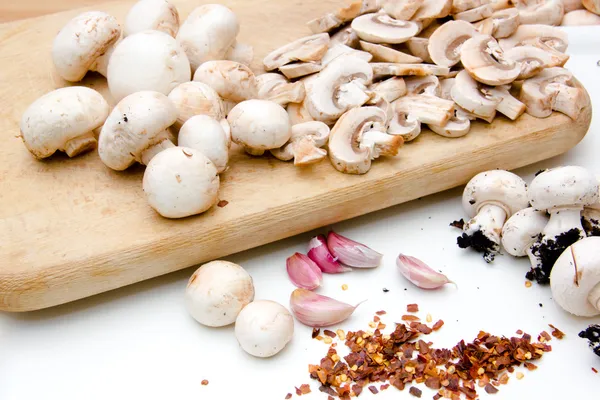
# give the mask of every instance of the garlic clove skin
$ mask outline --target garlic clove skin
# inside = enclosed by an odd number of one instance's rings
[[[343,266],[331,253],[328,248],[326,239],[324,235],[318,235],[310,240],[307,254],[310,259],[315,262],[322,272],[333,274],[351,271],[351,269]]]
[[[327,245],[332,255],[342,263],[348,266],[358,268],[373,268],[378,266],[381,262],[383,255],[373,250],[365,245],[347,238],[332,231],[330,231],[327,237]]]
[[[286,260],[286,266],[289,278],[294,285],[300,288],[311,290],[318,288],[322,283],[322,272],[316,263],[307,256],[297,252]]]
[[[397,259],[397,264],[403,276],[417,287],[424,289],[436,289],[441,287],[446,284],[450,283],[456,285],[453,281],[449,280],[446,275],[437,272],[420,260],[414,257],[400,254]]]
[[[312,327],[325,327],[337,324],[347,319],[361,303],[354,306],[339,301],[329,297],[320,295],[305,289],[297,289],[291,294],[290,301],[290,308],[296,319],[305,325]]]

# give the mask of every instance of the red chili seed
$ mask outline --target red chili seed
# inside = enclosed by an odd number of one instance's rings
[[[302,394],[307,394],[311,392],[310,386],[307,384],[303,384],[300,386],[300,390]]]
[[[205,386],[209,384],[209,381],[205,379],[201,381],[201,385]]]
[[[286,400],[288,400],[292,398],[292,394],[290,393],[288,393],[285,397]]]
[[[332,338],[335,338],[337,336],[336,333],[330,330],[324,330],[323,333],[328,336]]]

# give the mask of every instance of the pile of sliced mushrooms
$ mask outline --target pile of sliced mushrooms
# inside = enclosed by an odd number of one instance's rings
[[[549,0],[511,3],[507,0],[361,0],[308,22],[312,34],[270,52],[262,62],[267,72],[256,76],[249,66],[253,59],[253,47],[237,41],[240,25],[232,10],[220,4],[200,5],[180,24],[178,10],[166,0],[141,0],[132,7],[122,29],[116,19],[103,11],[86,12],[72,19],[60,31],[53,42],[52,57],[58,75],[70,82],[80,82],[89,70],[105,75],[111,95],[117,103],[113,109],[97,91],[81,86],[62,87],[39,98],[25,111],[21,121],[22,139],[32,155],[41,159],[63,150],[70,158],[97,148],[104,165],[119,172],[138,162],[146,166],[142,185],[150,205],[163,217],[180,218],[204,212],[216,203],[220,184],[219,174],[227,170],[232,141],[252,156],[261,156],[266,152],[302,167],[328,158],[337,171],[353,174],[367,174],[374,158],[396,155],[403,144],[418,137],[424,124],[437,134],[453,139],[468,134],[472,120],[493,121],[498,112],[515,121],[525,112],[537,118],[548,117],[554,109],[576,120],[585,102],[585,93],[563,66],[567,60],[567,33],[551,25],[598,22],[598,2]]]

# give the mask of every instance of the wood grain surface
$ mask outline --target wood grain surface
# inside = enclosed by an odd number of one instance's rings
[[[36,17],[54,13],[88,6],[92,6],[99,3],[98,0],[12,0],[2,0],[0,3],[0,23],[23,19]]]
[[[467,137],[456,139],[443,138],[427,131],[415,141],[404,146],[396,158],[376,160],[370,172],[363,176],[345,175],[335,171],[327,161],[309,168],[301,168],[270,158],[253,158],[233,148],[230,170],[223,174],[219,198],[230,203],[223,208],[215,207],[205,214],[181,220],[164,220],[148,206],[141,187],[142,166],[120,173],[105,168],[95,152],[73,159],[58,155],[46,161],[37,161],[28,152],[18,136],[20,115],[32,101],[48,91],[67,85],[54,73],[50,58],[50,47],[55,34],[71,18],[82,10],[77,10],[0,25],[0,170],[0,310],[23,311],[45,308],[116,288],[237,252],[463,184],[480,171],[495,168],[513,169],[563,153],[581,140],[587,131],[591,120],[591,108],[589,104],[576,122],[557,112],[547,119],[538,119],[525,115],[514,123],[500,116],[493,124],[475,123]],[[238,13],[242,26],[239,38],[255,47],[255,68],[270,50],[309,33],[304,22],[340,5],[340,0],[297,1],[242,0],[222,2]],[[123,19],[132,2],[114,2],[93,6]],[[83,83],[107,94],[105,80],[92,73]],[[183,18],[200,2],[194,0],[174,0]]]

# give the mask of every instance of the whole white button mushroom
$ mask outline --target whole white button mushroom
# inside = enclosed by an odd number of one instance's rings
[[[193,215],[199,214],[209,209],[216,203],[220,181],[216,167],[204,154],[197,150],[185,147],[171,147],[157,154],[148,164],[143,177],[143,190],[151,207],[155,209],[161,216],[168,218],[182,218]]]
[[[550,284],[553,298],[564,310],[578,316],[589,317],[600,315],[600,237],[589,237],[581,240],[568,247],[557,260],[552,269],[550,276]]]
[[[112,46],[119,38],[121,34],[120,26],[114,17],[104,12],[92,11],[80,14],[68,22],[60,31],[53,41],[52,54],[52,60],[59,75],[67,81],[76,82],[80,81],[89,70],[98,72],[105,76],[107,75],[106,67]]]
[[[176,7],[172,4],[165,0],[140,0],[132,6],[125,19],[124,30],[124,37],[147,30],[156,30],[161,31],[175,38],[179,28],[179,15]]]
[[[588,236],[600,236],[600,193],[598,202],[588,206],[585,206],[582,212],[582,225]],[[597,176],[597,179],[600,185],[600,176]]]
[[[289,343],[293,336],[294,328],[294,321],[292,316],[288,310],[280,304],[273,301],[265,300],[257,300],[244,307],[238,316],[235,322],[235,334],[238,341],[243,350],[256,357],[270,357],[278,353]]]
[[[229,140],[221,124],[217,120],[206,115],[196,115],[189,119],[181,128],[179,132],[178,141],[179,146],[192,148],[198,150],[211,160],[217,169],[218,174],[226,170],[229,157],[228,153],[229,149]]]
[[[95,148],[97,143],[96,139],[92,131],[103,124],[109,114],[109,106],[101,94],[94,90],[86,87],[73,86],[57,89],[44,95],[33,102],[23,114],[20,123],[21,136],[26,148],[38,159],[49,157],[57,151],[65,151],[70,158]]]
[[[100,158],[105,165],[115,170],[124,170],[136,162],[147,165],[157,153],[174,145],[169,139],[167,129],[176,121],[177,111],[167,97],[162,93],[150,91],[140,91],[126,97],[117,104],[110,114],[100,132],[98,150]]]
[[[194,319],[204,325],[212,327],[220,327],[234,323],[241,310],[253,301],[255,292],[251,276],[239,265],[227,261],[217,260],[205,264],[196,270],[189,280],[185,292],[185,301],[187,310]]]
[[[159,92],[167,95],[179,84],[190,81],[191,77],[190,64],[184,51],[174,38],[165,33],[154,30],[147,30],[127,37],[117,44],[111,56],[108,66],[108,72],[107,76],[109,89],[114,99],[118,101],[130,94],[140,91],[150,90]]]
[[[237,103],[238,102],[255,98],[258,96],[258,87],[255,75],[247,66],[237,62],[226,60],[205,61],[194,73],[193,81],[201,82],[211,87],[225,100],[229,100]]]
[[[547,224],[549,219],[545,212],[539,211],[529,207],[515,213],[507,220],[502,229],[502,244],[505,250],[510,254],[517,257],[523,257],[528,255],[532,268],[539,267],[538,260],[533,253],[535,244],[538,240],[541,233]]]

